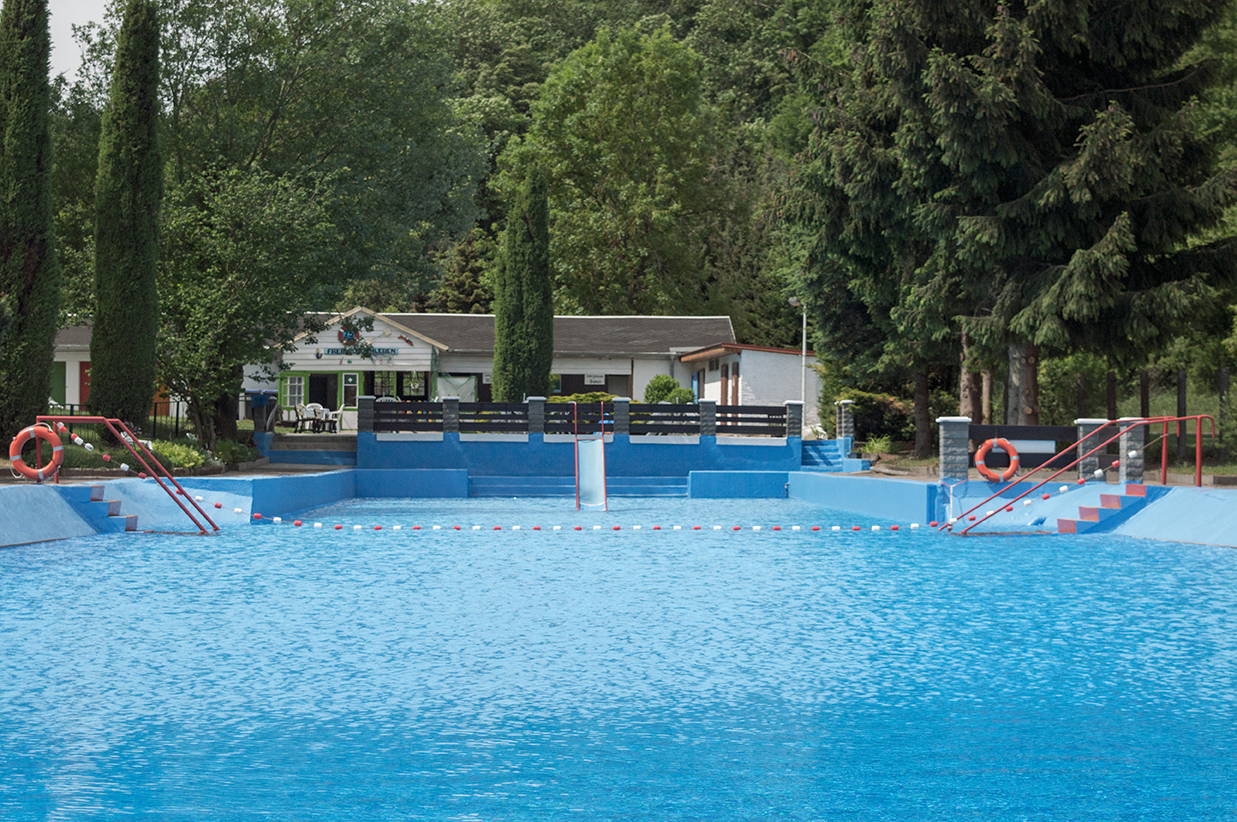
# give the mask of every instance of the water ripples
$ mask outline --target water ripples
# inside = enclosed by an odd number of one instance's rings
[[[298,818],[524,818],[545,816],[744,819],[765,815],[799,818],[1050,818],[1076,806],[1104,816],[1145,815],[1167,806],[1199,819],[1232,805],[1237,657],[1237,556],[1232,550],[1105,538],[958,538],[926,533],[399,531],[345,533],[281,526],[244,527],[214,538],[120,535],[0,550],[0,627],[7,649],[0,667],[0,742],[11,755],[0,768],[0,812],[63,819],[144,813],[167,819],[246,818],[255,808]],[[559,503],[381,501],[348,502],[314,514],[356,523],[498,522],[509,524],[708,522],[717,504],[640,499],[630,511],[577,515]],[[828,516],[794,501],[743,503],[748,521],[828,524]]]

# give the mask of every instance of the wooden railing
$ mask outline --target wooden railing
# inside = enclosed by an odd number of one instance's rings
[[[630,404],[630,434],[635,435],[698,435],[700,431],[701,410],[699,405],[689,404],[678,405],[672,404]]]
[[[716,428],[718,433],[752,436],[785,436],[787,428],[785,406],[716,406]]]
[[[371,430],[376,433],[439,432],[514,434],[586,434],[613,433],[637,436],[679,435],[709,435],[786,437],[790,428],[799,429],[798,417],[791,418],[786,406],[715,406],[711,403],[689,405],[618,403],[558,403],[538,401],[531,403],[499,403],[425,402],[368,401],[371,405],[362,407],[359,413],[360,431]],[[367,422],[367,407],[372,409],[372,422]]]

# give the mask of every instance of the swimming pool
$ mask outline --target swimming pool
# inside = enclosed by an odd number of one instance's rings
[[[622,500],[612,512],[578,514],[561,500],[352,500],[298,516],[345,527],[240,526],[213,538],[128,533],[0,550],[1,712],[0,815],[5,818],[318,819],[1207,819],[1232,818],[1237,802],[1237,555],[1230,549],[1113,538],[958,538],[922,531],[870,532],[871,521],[790,501]],[[823,531],[770,531],[773,525],[827,526]]]

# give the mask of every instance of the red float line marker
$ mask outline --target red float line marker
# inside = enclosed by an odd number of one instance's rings
[[[382,530],[383,526],[379,525],[375,525],[377,526],[374,526],[374,530]]]
[[[582,530],[582,526],[575,526],[574,529],[576,531],[580,531]]]
[[[294,526],[299,527],[303,524],[301,520],[295,520],[293,523]]]
[[[343,526],[341,524],[337,524],[334,526],[334,530],[342,530]]]

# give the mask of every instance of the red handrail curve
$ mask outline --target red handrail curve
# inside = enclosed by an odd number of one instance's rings
[[[40,415],[36,417],[36,422],[93,423],[105,425],[115,438],[122,443],[135,459],[181,509],[199,530],[201,534],[207,534],[206,529],[178,498],[178,494],[186,499],[216,532],[220,529],[197,503],[180,485],[127,426],[122,420],[102,417],[79,416]],[[148,456],[153,464],[158,466],[158,470],[152,468],[134,447],[135,445]],[[172,483],[177,490],[176,494],[165,485],[160,474]]]
[[[1191,415],[1182,417],[1156,417],[1125,419],[1118,421],[1107,421],[1066,448],[1019,480],[1023,481],[1045,465],[1050,465],[1052,461],[1064,455],[1091,437],[1097,435],[1106,428],[1119,422],[1130,424],[1111,437],[1080,456],[1018,496],[1007,502],[1007,506],[1019,501],[1113,442],[1119,440],[1123,434],[1141,425],[1163,424],[1165,433],[1162,451],[1161,484],[1165,484],[1167,465],[1167,427],[1170,422],[1196,420],[1196,486],[1201,487],[1201,421],[1205,418],[1212,422],[1212,436],[1215,437],[1215,420],[1209,415]],[[1010,486],[1006,486],[958,516],[955,521],[962,519],[998,497]],[[963,529],[959,534],[964,535],[972,529],[1003,510],[1002,506]],[[937,530],[952,529],[953,522],[946,522]]]

